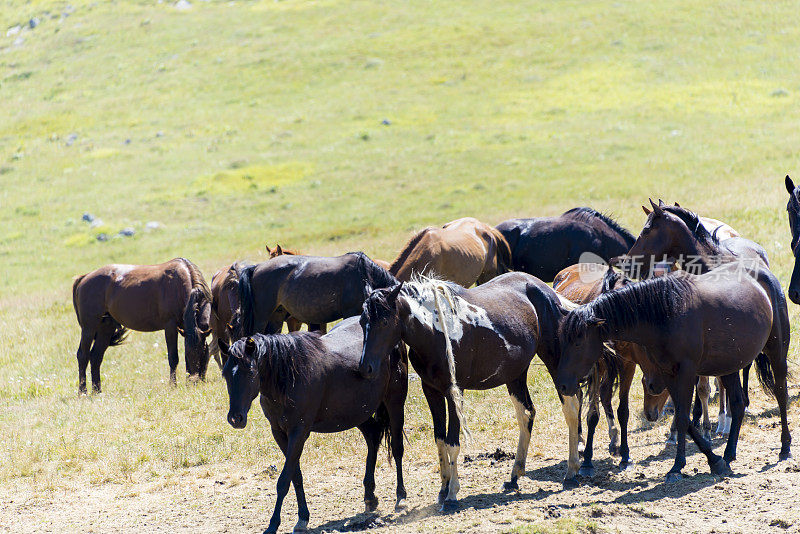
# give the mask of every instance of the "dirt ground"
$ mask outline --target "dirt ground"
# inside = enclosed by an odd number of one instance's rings
[[[462,448],[460,509],[443,515],[435,504],[439,483],[433,442],[428,455],[406,456],[405,473],[409,508],[404,513],[394,513],[395,469],[382,459],[377,472],[379,509],[376,514],[363,514],[361,479],[364,460],[355,458],[337,465],[304,464],[305,485],[311,512],[311,532],[341,532],[368,529],[372,532],[593,532],[800,532],[800,465],[796,459],[778,463],[779,425],[773,402],[758,394],[744,426],[732,477],[721,479],[711,476],[705,459],[690,442],[683,481],[665,484],[663,477],[672,464],[674,448],[664,445],[669,419],[650,426],[637,419],[638,405],[632,407],[631,455],[636,464],[632,471],[619,472],[607,451],[608,437],[602,424],[599,428],[595,456],[596,476],[570,491],[562,488],[561,480],[565,470],[565,428],[534,428],[541,438],[528,456],[527,477],[520,480],[520,492],[504,494],[498,490],[510,472],[512,459],[492,459],[494,448]],[[170,481],[96,486],[77,484],[72,488],[35,492],[20,481],[0,488],[0,532],[260,532],[268,522],[274,501],[278,465],[256,473],[228,464],[212,464],[183,471]],[[290,532],[297,518],[294,491],[290,491],[284,506],[281,532]],[[799,417],[797,385],[789,390],[793,401],[790,419],[796,444]],[[504,452],[514,452],[515,440],[495,444]],[[724,441],[715,438],[716,450],[721,453]]]

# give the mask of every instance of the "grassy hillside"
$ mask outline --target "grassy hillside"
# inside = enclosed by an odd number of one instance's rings
[[[224,421],[227,400],[216,370],[203,386],[168,388],[164,340],[157,334],[132,334],[130,343],[105,354],[103,396],[77,398],[75,351],[79,334],[71,304],[71,277],[108,262],[155,263],[183,255],[195,261],[207,275],[232,259],[263,259],[263,245],[278,243],[312,253],[335,254],[357,249],[390,260],[415,228],[469,215],[494,223],[512,216],[551,215],[581,204],[610,212],[637,234],[644,218],[638,205],[658,196],[725,221],[766,247],[778,276],[786,284],[792,266],[782,175],[796,172],[800,143],[800,18],[795,2],[639,2],[635,1],[441,2],[318,1],[194,2],[184,11],[167,2],[66,2],[10,0],[0,8],[0,94],[0,432],[0,477],[47,488],[88,480],[97,483],[161,476],[188,466],[231,461],[244,467],[274,463],[278,453],[259,415],[245,432],[234,432]],[[480,440],[511,439],[516,425],[501,391],[467,396]],[[416,388],[408,409],[412,454],[430,454],[429,416]],[[533,376],[541,425],[562,425],[551,384],[537,371]],[[336,460],[341,448],[360,450],[358,439],[349,434],[329,442],[314,441],[310,454]],[[104,222],[94,229],[80,218],[86,211]],[[134,237],[112,237],[127,226],[137,230]]]

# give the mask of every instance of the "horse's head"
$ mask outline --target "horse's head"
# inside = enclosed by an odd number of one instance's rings
[[[398,308],[398,297],[404,284],[400,283],[391,288],[375,289],[365,300],[360,321],[364,334],[364,339],[359,369],[362,376],[368,379],[373,378],[380,368],[383,360],[390,354],[392,350],[401,340],[401,320]]]
[[[211,301],[206,293],[200,288],[194,288],[191,292],[183,315],[183,328],[178,330],[185,338],[185,359],[187,371],[191,377],[198,377],[204,380],[210,355],[206,337],[211,333],[210,321],[211,317]]]
[[[681,218],[665,210],[662,200],[657,204],[650,200],[652,211],[642,205],[643,210],[647,216],[647,220],[640,234],[626,256],[625,269],[632,275],[638,278],[640,274],[646,277],[653,268],[653,262],[660,262],[669,258],[673,261],[678,258],[683,247],[683,243],[692,232]]]
[[[670,395],[659,376],[654,377],[646,374],[642,377],[643,394],[643,409],[644,415],[647,421],[654,422],[658,420],[666,402]]]
[[[558,392],[565,396],[572,396],[578,393],[580,380],[589,374],[592,367],[603,353],[603,338],[601,330],[604,321],[596,317],[584,307],[580,307],[568,313],[563,320],[558,334],[561,351],[556,377],[556,384]]]
[[[800,251],[800,187],[795,187],[791,178],[787,175],[785,180],[785,184],[790,197],[787,207],[790,228],[792,237],[791,242],[791,246],[792,252],[795,258],[795,262],[788,290],[789,299],[796,304],[800,304],[800,260],[797,255]]]
[[[256,344],[253,338],[246,338],[237,341],[229,347],[224,341],[220,340],[220,349],[228,358],[221,372],[226,382],[229,398],[229,411],[227,417],[229,424],[235,428],[245,428],[247,421],[247,415],[253,401],[259,394],[259,361]]]

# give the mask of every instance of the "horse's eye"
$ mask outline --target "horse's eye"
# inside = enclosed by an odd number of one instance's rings
[[[388,318],[383,318],[381,321],[381,325],[385,327],[389,325],[389,323]]]

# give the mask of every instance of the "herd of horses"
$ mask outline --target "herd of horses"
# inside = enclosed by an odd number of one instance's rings
[[[109,265],[74,279],[73,300],[82,335],[77,353],[80,393],[86,393],[86,367],[90,361],[93,391],[101,391],[100,368],[107,347],[120,344],[129,330],[165,332],[171,381],[176,381],[178,335],[185,338],[185,364],[190,378],[204,378],[212,354],[221,368],[229,396],[228,423],[242,429],[256,396],[286,461],[278,478],[276,504],[267,532],[278,531],[282,502],[293,484],[300,514],[295,531],[306,530],[309,518],[300,465],[302,449],[311,432],[337,432],[358,427],[368,444],[363,500],[368,511],[377,508],[374,472],[380,443],[386,440],[397,469],[397,509],[404,508],[406,494],[402,472],[404,413],[410,363],[418,375],[430,410],[440,465],[441,486],[438,499],[444,511],[457,505],[460,434],[469,435],[462,391],[507,387],[519,426],[518,450],[504,491],[516,490],[525,466],[535,412],[526,377],[532,361],[538,355],[553,380],[567,424],[569,447],[565,487],[576,486],[579,476],[592,477],[593,438],[601,406],[608,420],[611,454],[620,456],[620,470],[633,466],[627,439],[629,396],[637,366],[642,369],[645,417],[656,421],[669,397],[674,405],[673,436],[677,451],[667,481],[679,479],[685,463],[685,436],[688,431],[716,475],[729,475],[747,403],[747,372],[754,361],[761,386],[777,401],[781,427],[779,460],[791,457],[787,416],[787,358],[790,336],[787,302],[763,248],[720,221],[701,217],[683,207],[650,201],[645,225],[637,238],[609,217],[589,208],[574,208],[559,216],[510,220],[493,227],[469,217],[417,232],[391,264],[357,252],[321,258],[268,246],[269,259],[256,265],[235,262],[215,273],[209,286],[194,263],[181,257],[159,265]],[[722,457],[712,451],[708,406],[710,377],[718,378],[720,409],[717,432],[729,434]],[[786,176],[792,252],[800,250],[800,189]],[[790,299],[800,305],[800,261],[796,261],[788,292]],[[582,438],[581,405],[588,405],[586,438]],[[611,400],[616,390],[619,400],[616,423]],[[326,324],[342,320],[328,332]]]

